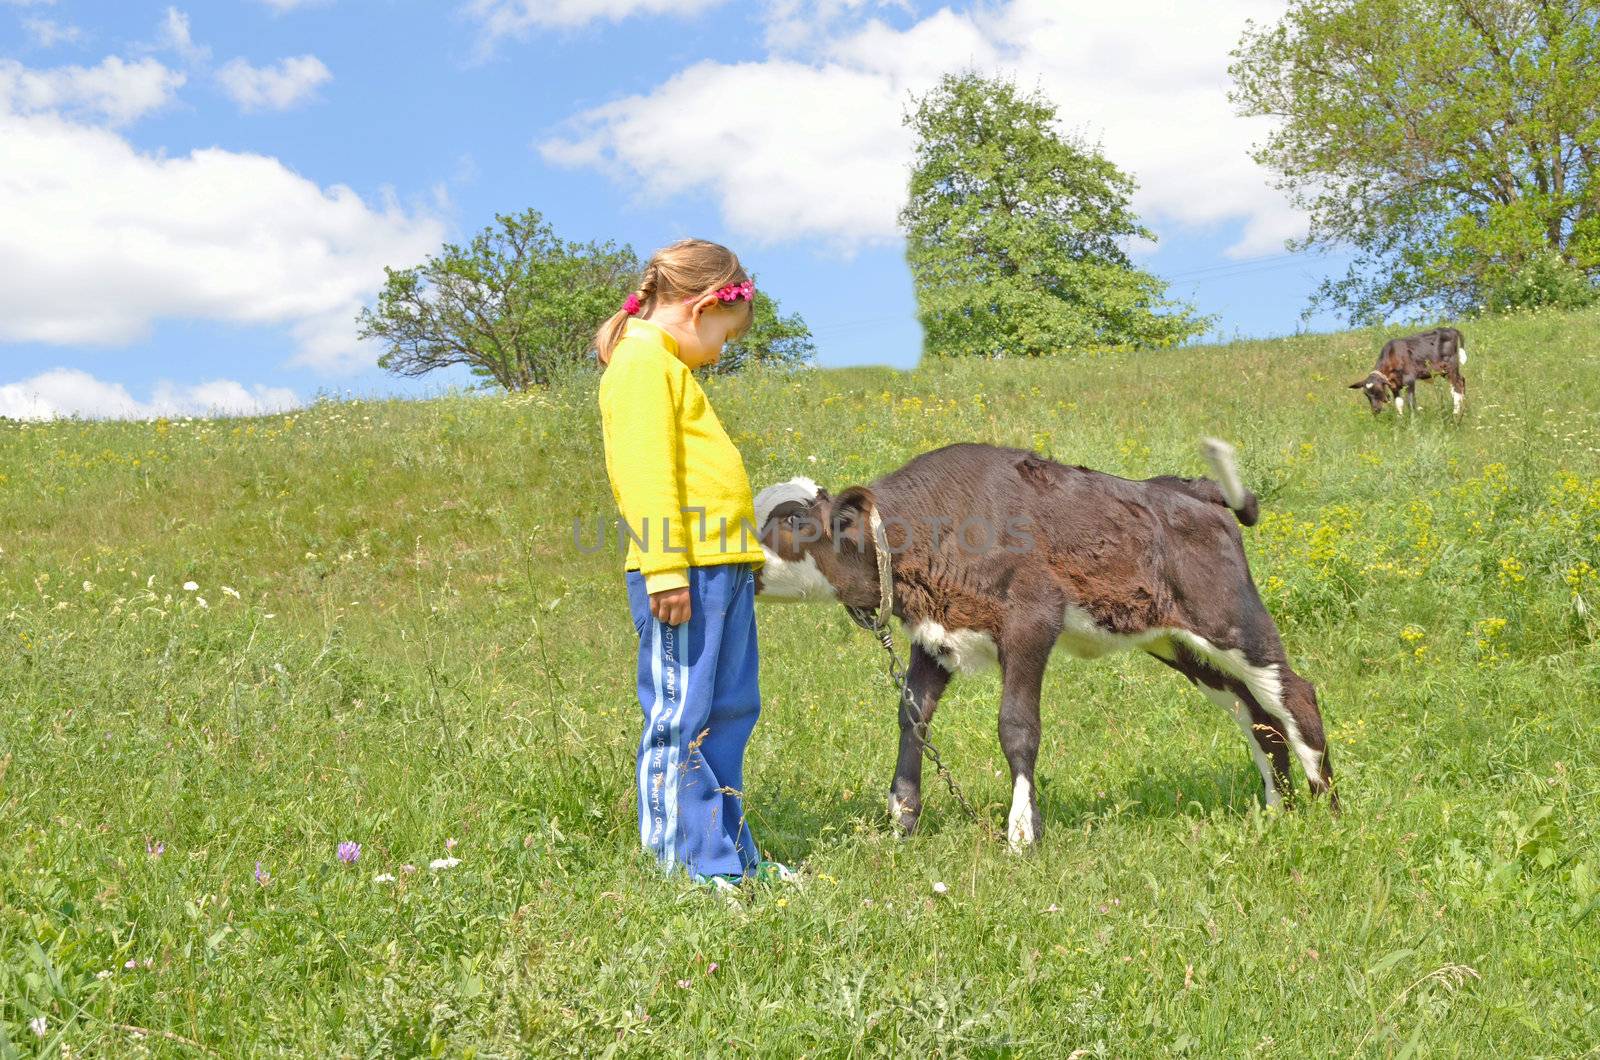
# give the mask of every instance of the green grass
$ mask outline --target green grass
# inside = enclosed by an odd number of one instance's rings
[[[631,688],[635,644],[617,558],[577,553],[571,520],[609,511],[592,390],[418,403],[323,403],[294,415],[244,422],[0,424],[0,1055],[196,1055],[626,1055],[1593,1056],[1600,1037],[1600,648],[1600,316],[1538,315],[1471,325],[1468,416],[1452,424],[1444,387],[1425,383],[1420,419],[1373,418],[1346,385],[1370,367],[1380,336],[1362,333],[1065,362],[941,364],[910,374],[865,370],[715,380],[711,394],[757,485],[802,471],[835,488],[874,477],[922,450],[962,438],[1028,446],[1124,476],[1203,472],[1195,443],[1206,432],[1233,439],[1267,516],[1245,543],[1296,668],[1319,687],[1346,814],[1258,810],[1259,778],[1231,719],[1152,659],[1058,660],[1048,674],[1040,772],[1046,831],[1037,854],[1018,859],[987,838],[930,779],[922,832],[906,843],[890,837],[883,807],[895,749],[894,701],[876,647],[835,608],[762,609],[764,714],[748,754],[749,812],[766,852],[809,868],[805,887],[759,889],[735,905],[658,876],[639,854],[631,787],[639,719]],[[934,723],[942,753],[991,822],[1002,823],[1010,792],[996,738],[997,680],[958,679]],[[354,866],[334,858],[343,839],[363,844]],[[452,837],[459,866],[431,872]]]

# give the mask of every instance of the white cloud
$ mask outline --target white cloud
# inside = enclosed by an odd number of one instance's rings
[[[507,36],[522,36],[535,27],[554,28],[571,28],[602,20],[614,23],[635,15],[694,15],[725,4],[728,0],[470,0],[463,9],[468,16],[480,22],[487,37],[491,39]]]
[[[80,42],[83,36],[81,29],[75,25],[58,23],[47,19],[32,17],[23,20],[23,27],[38,47],[49,48],[61,44],[74,44]]]
[[[193,319],[289,328],[299,344],[293,361],[334,373],[372,365],[377,352],[356,342],[354,316],[383,283],[383,266],[412,264],[437,248],[446,234],[441,222],[388,201],[370,205],[347,186],[320,187],[271,157],[211,148],[172,157],[141,152],[114,131],[32,106],[16,106],[17,67],[0,67],[0,140],[7,154],[0,183],[0,276],[0,340],[69,344],[116,344],[140,338],[160,319]]]
[[[76,416],[87,418],[149,418],[160,416],[256,415],[293,409],[302,403],[292,389],[258,385],[248,388],[233,380],[216,380],[187,387],[163,381],[155,385],[149,401],[137,401],[122,385],[103,381],[82,370],[58,368],[19,382],[0,385],[0,416],[25,420],[40,420]]]
[[[627,172],[639,195],[650,200],[682,195],[709,196],[719,204],[725,220],[736,231],[768,242],[819,238],[847,247],[893,239],[895,214],[904,196],[904,167],[912,142],[893,117],[893,88],[871,73],[834,66],[818,69],[790,60],[738,66],[704,63],[685,70],[648,96],[621,100],[581,115],[575,124],[593,131],[572,139],[545,142],[541,154],[551,163]]]
[[[331,80],[332,74],[322,61],[311,54],[283,59],[274,66],[256,67],[241,58],[233,59],[218,70],[216,75],[225,92],[245,111],[288,109],[311,98],[319,86]]]
[[[49,112],[105,121],[116,126],[130,122],[166,104],[185,82],[185,75],[148,58],[133,63],[112,55],[93,67],[67,66],[40,70],[30,69],[13,60],[0,60],[0,112],[23,114]]]
[[[766,43],[774,52],[793,53],[809,51],[830,35],[836,23],[876,10],[896,9],[907,14],[915,13],[910,0],[766,0],[765,16],[767,21]]]
[[[1005,0],[965,14],[944,9],[902,30],[877,21],[810,42],[803,58],[775,54],[763,62],[703,63],[685,70],[646,94],[621,99],[575,116],[567,134],[540,144],[545,159],[558,164],[604,168],[651,197],[700,196],[715,200],[729,226],[747,238],[770,242],[818,239],[843,249],[898,240],[896,215],[903,200],[912,143],[900,120],[911,97],[927,90],[941,74],[970,68],[1013,76],[1024,89],[1039,88],[1058,104],[1064,127],[1100,144],[1111,159],[1141,182],[1135,205],[1155,229],[1243,223],[1246,235],[1229,252],[1239,256],[1271,252],[1304,225],[1247,155],[1263,125],[1235,117],[1226,98],[1228,55],[1248,18],[1271,21],[1282,9],[1282,0],[1222,0],[1207,4],[1174,4],[1167,0],[1132,0],[1109,6],[1083,0]],[[820,0],[811,10],[849,14],[852,0]],[[781,0],[776,14],[801,10]]]
[[[211,53],[210,47],[197,44],[192,39],[188,15],[169,5],[158,28],[156,40],[152,48],[160,50],[169,50],[191,65],[200,65],[208,61]]]

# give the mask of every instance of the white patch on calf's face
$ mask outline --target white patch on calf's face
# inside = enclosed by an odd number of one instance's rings
[[[966,629],[947,630],[939,623],[932,621],[922,621],[909,629],[910,638],[930,653],[947,671],[972,673],[998,665],[998,648],[992,636],[984,632]]]
[[[1008,820],[1008,844],[1012,852],[1019,852],[1034,843],[1035,838],[1033,830],[1031,788],[1029,780],[1026,776],[1018,776],[1014,782],[1013,798]]]
[[[753,500],[753,512],[758,533],[763,532],[772,512],[778,505],[791,501],[809,505],[818,497],[819,489],[815,482],[805,477],[797,477],[765,488]]]
[[[823,574],[812,556],[807,555],[798,560],[787,560],[763,545],[765,561],[761,571],[761,599],[780,602],[801,601],[830,601],[836,599],[836,591]]]

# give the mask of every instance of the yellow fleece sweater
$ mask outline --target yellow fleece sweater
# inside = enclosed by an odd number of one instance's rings
[[[745,562],[759,566],[763,558],[755,528],[751,492],[742,459],[717,418],[697,380],[677,355],[677,343],[665,330],[644,320],[630,320],[603,373],[599,394],[608,475],[629,542],[626,569],[643,573],[650,593],[686,586],[688,567]]]

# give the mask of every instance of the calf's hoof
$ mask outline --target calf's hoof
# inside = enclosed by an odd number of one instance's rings
[[[1026,777],[1018,777],[1014,784],[1013,800],[1007,823],[1007,839],[1010,852],[1019,854],[1033,848],[1042,830],[1042,819],[1032,797],[1032,785]]]
[[[890,819],[898,835],[903,838],[909,837],[915,831],[920,815],[921,805],[914,799],[904,799],[891,792],[888,798],[888,807]]]
[[[1019,819],[1014,816],[1008,823],[1007,839],[1009,853],[1018,855],[1028,853],[1036,848],[1040,829],[1039,822],[1030,816]]]

